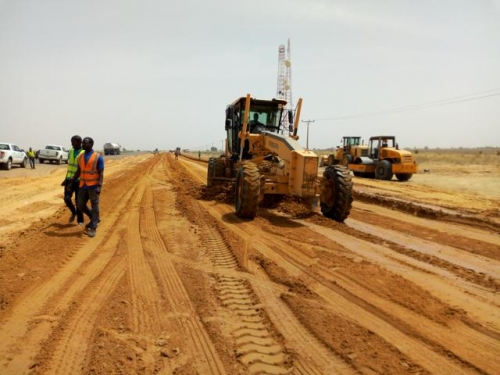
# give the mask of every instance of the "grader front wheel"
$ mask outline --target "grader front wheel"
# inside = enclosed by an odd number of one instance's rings
[[[253,219],[256,215],[259,202],[260,190],[260,175],[257,166],[251,162],[243,162],[240,166],[238,170],[235,187],[235,204],[236,214],[241,218],[246,218]]]
[[[323,179],[320,199],[321,209],[324,216],[335,220],[342,223],[349,215],[353,199],[352,191],[353,187],[352,178],[350,174],[350,170],[346,167],[341,165],[328,166],[323,174],[324,179]]]

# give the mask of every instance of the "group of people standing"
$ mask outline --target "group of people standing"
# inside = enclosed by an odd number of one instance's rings
[[[71,139],[72,148],[69,152],[68,165],[67,172],[64,180],[61,184],[64,188],[64,202],[71,212],[69,223],[73,223],[77,219],[77,225],[84,225],[84,214],[91,220],[85,226],[84,233],[91,237],[95,237],[97,228],[100,221],[99,203],[101,190],[103,185],[104,157],[93,149],[94,142],[92,138],[86,137],[82,139],[79,135],[75,135]],[[76,206],[73,202],[73,196],[75,196]],[[90,208],[87,206],[90,200]]]

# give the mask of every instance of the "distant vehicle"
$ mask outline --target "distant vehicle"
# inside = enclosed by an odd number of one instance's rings
[[[13,164],[17,164],[24,168],[26,167],[28,159],[26,153],[18,146],[16,144],[4,142],[0,142],[0,165],[3,169],[7,170],[11,169]]]
[[[394,174],[399,181],[408,181],[414,174],[418,172],[418,166],[412,153],[407,150],[400,149],[396,141],[395,136],[374,136],[369,138],[369,144],[366,146],[353,146],[350,151],[348,162],[349,169],[352,170],[355,176],[373,178],[381,180],[391,180]]]
[[[120,155],[121,153],[121,145],[116,143],[112,143],[110,141],[109,143],[105,143],[103,147],[104,153],[106,155]]]
[[[54,162],[57,164],[68,163],[69,153],[67,149],[62,146],[58,145],[46,145],[45,148],[40,150],[38,156],[39,161],[42,165],[46,160],[50,163]]]
[[[344,136],[342,139],[342,146],[338,147],[335,153],[323,156],[320,161],[320,166],[325,166],[341,164],[347,166],[353,162],[354,158],[354,150],[361,150],[359,156],[368,156],[368,146],[361,145],[361,136]]]

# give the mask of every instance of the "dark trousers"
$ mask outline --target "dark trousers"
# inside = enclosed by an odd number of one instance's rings
[[[98,224],[100,221],[99,208],[100,194],[97,193],[95,189],[79,189],[77,197],[77,203],[78,209],[90,218],[89,228],[96,229]],[[91,205],[91,209],[87,206],[87,202],[90,200]]]
[[[70,183],[70,180],[66,180],[65,183],[64,197],[64,201],[66,205],[72,213],[73,214],[77,216],[77,222],[79,223],[83,223],[84,221],[83,212],[77,208],[77,199],[79,188],[79,182],[77,181],[73,183],[72,188],[69,192],[66,188],[67,184]],[[73,202],[73,193],[75,197],[75,200],[76,206]]]
[[[35,169],[35,158],[31,158],[30,156],[29,161],[31,169]]]

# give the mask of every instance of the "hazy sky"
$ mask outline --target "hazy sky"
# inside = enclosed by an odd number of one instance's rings
[[[500,0],[256,0],[252,1],[216,0],[0,0],[0,140],[17,143],[24,148],[39,148],[48,142],[70,146],[70,137],[75,134],[93,137],[99,150],[105,142],[117,142],[127,149],[220,148],[224,137],[225,105],[248,93],[260,98],[276,97],[279,45],[291,40],[292,91],[293,99],[303,98],[302,120],[316,120],[309,127],[309,148],[334,147],[343,135],[369,136],[383,134],[397,135],[400,147],[465,147],[500,146]],[[300,144],[306,145],[306,124],[300,123]]]

